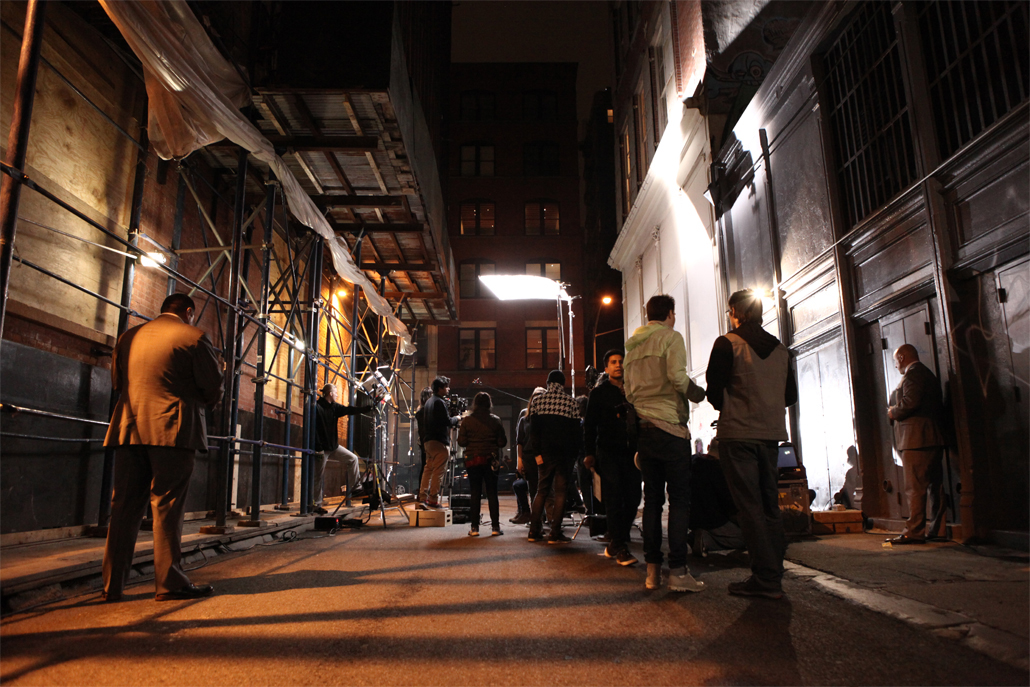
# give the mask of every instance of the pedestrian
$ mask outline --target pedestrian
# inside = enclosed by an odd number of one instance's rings
[[[689,419],[689,402],[700,403],[706,391],[691,380],[686,371],[686,352],[683,336],[675,330],[675,301],[671,296],[660,294],[649,299],[646,305],[647,324],[637,328],[627,343],[624,374],[626,395],[638,418],[638,461],[644,485],[643,534],[645,560],[647,564],[646,589],[656,589],[661,586],[662,550],[662,513],[667,491],[669,502],[668,529],[669,567],[668,587],[673,592],[701,592],[705,584],[692,576],[687,565],[691,489],[690,434],[687,426]]]
[[[345,506],[350,507],[352,494],[360,480],[359,459],[357,455],[339,444],[338,433],[338,420],[342,417],[370,412],[374,406],[346,406],[338,402],[338,388],[333,384],[325,384],[321,390],[321,396],[316,403],[316,424],[312,486],[312,511],[319,514],[328,513],[323,506],[325,468],[330,457],[341,464],[344,484]]]
[[[901,457],[905,481],[905,491],[909,508],[909,515],[903,534],[886,540],[893,545],[922,544],[927,537],[934,538],[939,537],[944,517],[943,464],[944,433],[942,427],[944,410],[941,389],[937,378],[929,368],[919,360],[917,348],[905,343],[894,352],[895,367],[903,376],[897,387],[891,394],[887,413],[893,427],[894,444]],[[926,516],[928,496],[931,515],[929,529]]]
[[[587,468],[596,471],[600,478],[602,496],[610,539],[604,551],[606,557],[615,559],[619,565],[628,566],[639,562],[629,549],[631,527],[636,517],[641,497],[641,473],[634,463],[634,451],[630,444],[627,429],[628,408],[624,390],[623,351],[613,349],[603,355],[605,378],[590,391],[584,424],[585,457],[583,462]]]
[[[461,420],[458,436],[458,445],[464,448],[464,461],[470,483],[471,503],[469,536],[479,536],[482,492],[485,488],[492,525],[492,536],[500,536],[504,532],[500,529],[498,494],[498,473],[500,466],[498,450],[507,444],[507,437],[499,417],[490,413],[493,401],[488,393],[479,391],[473,399],[472,412]]]
[[[460,418],[450,416],[446,398],[449,394],[449,378],[440,376],[434,379],[431,386],[432,394],[425,406],[423,416],[425,420],[424,441],[426,453],[426,466],[421,479],[419,494],[419,504],[424,508],[440,508],[439,493],[449,454],[451,429],[459,424]]]
[[[115,448],[115,464],[111,516],[102,566],[105,601],[119,601],[130,571],[137,535],[149,500],[153,514],[155,600],[160,601],[203,598],[214,592],[211,585],[194,585],[181,567],[181,538],[187,493],[197,451],[208,452],[205,409],[223,397],[223,366],[206,333],[192,325],[196,306],[188,295],[179,293],[167,296],[156,319],[128,330],[119,338],[112,355],[112,387],[118,394],[104,445]]]
[[[531,520],[532,502],[535,498],[538,486],[539,473],[537,464],[533,458],[536,454],[533,450],[527,404],[527,408],[521,411],[517,422],[515,435],[516,453],[516,471],[520,478],[512,485],[517,499],[517,515],[508,521],[514,524],[528,524]],[[546,390],[542,387],[536,387],[530,396],[529,405],[534,398]]]
[[[528,541],[533,542],[542,540],[542,521],[549,497],[553,496],[548,544],[566,544],[572,541],[562,533],[567,488],[582,438],[578,403],[564,390],[566,378],[561,370],[553,370],[548,374],[546,391],[531,400],[527,415],[530,420],[530,429],[535,456],[533,457],[539,469],[539,484],[533,504]]]
[[[735,595],[782,598],[783,557],[786,547],[778,496],[778,444],[787,440],[784,409],[797,402],[797,385],[788,350],[778,339],[762,328],[763,305],[761,298],[749,288],[731,294],[728,313],[733,329],[714,342],[706,375],[709,401],[720,413],[717,428],[720,464],[737,510],[737,518],[749,555],[752,575],[744,581],[729,584],[728,592]]]

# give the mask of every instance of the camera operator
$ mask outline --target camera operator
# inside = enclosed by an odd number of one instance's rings
[[[423,416],[425,421],[424,440],[426,463],[423,473],[418,497],[422,508],[440,508],[439,493],[444,471],[447,463],[451,429],[459,424],[461,418],[449,416],[447,397],[449,393],[450,380],[446,377],[438,377],[431,382],[433,394],[424,406]]]

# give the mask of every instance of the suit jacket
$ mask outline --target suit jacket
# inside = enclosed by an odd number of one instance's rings
[[[891,394],[889,410],[894,410],[893,427],[896,450],[927,448],[946,445],[942,429],[943,403],[941,389],[936,377],[922,362],[915,362],[908,367],[899,385]]]
[[[186,324],[176,314],[164,313],[152,321],[128,330],[118,340],[112,358],[112,386],[119,393],[105,441],[105,446],[142,445],[175,447],[207,451],[205,406],[215,404],[223,394],[223,377],[220,360],[207,336],[199,329]]]

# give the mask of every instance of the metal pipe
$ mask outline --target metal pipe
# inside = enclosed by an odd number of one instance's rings
[[[305,419],[304,436],[306,449],[313,449],[317,417],[316,408],[317,366],[320,317],[320,306],[323,248],[323,240],[317,236],[313,242],[309,273],[311,306],[309,314],[308,339],[306,343],[306,361],[305,384],[308,390],[308,395],[305,401]],[[301,514],[308,513],[314,498],[313,489],[320,489],[321,485],[311,485],[313,473],[309,459],[307,473],[303,474]]]
[[[352,314],[350,330],[351,336],[349,369],[352,377],[356,377],[356,367],[358,338],[357,333],[359,312],[360,290],[354,285],[352,296]],[[353,452],[356,436],[356,424],[354,416],[348,419],[347,448]],[[361,263],[363,241],[366,229],[362,228],[358,235],[354,254],[355,264],[360,265]],[[349,404],[353,406],[357,401],[357,378],[355,381],[349,384]]]
[[[181,243],[182,227],[185,208],[185,199],[186,185],[181,173],[178,177],[176,201],[172,241],[170,246],[173,256],[173,268],[178,270],[180,261],[178,253]],[[173,277],[169,277],[168,280],[166,294],[170,295],[174,293],[176,288],[176,282]]]
[[[105,437],[91,438],[78,438],[52,437],[36,435],[32,435],[8,432],[0,432],[0,436],[25,439],[58,442],[83,443],[88,443],[101,442],[105,441]]]
[[[233,218],[232,268],[229,284],[229,308],[227,312],[225,343],[223,353],[225,360],[224,388],[231,390],[235,387],[237,375],[237,362],[235,352],[237,337],[238,315],[238,303],[240,291],[239,279],[242,262],[242,219],[247,167],[247,151],[241,147],[238,154],[236,200]],[[229,499],[228,491],[231,487],[229,476],[232,461],[228,443],[223,443],[220,458],[220,464],[216,472],[216,527],[225,528]],[[223,399],[221,424],[222,432],[227,435],[235,436],[234,409],[238,407],[234,399]]]
[[[128,231],[129,242],[135,249],[138,245],[139,231],[149,143],[147,128],[141,128],[141,138],[144,146],[138,150],[137,155]],[[115,447],[110,447],[105,451],[102,468],[98,514],[98,534],[104,531],[110,520],[115,458]],[[121,336],[128,328],[128,318],[132,312],[131,307],[136,260],[127,257],[124,262],[117,336]],[[108,416],[113,413],[119,394],[112,389],[109,399]],[[141,116],[142,121],[146,121],[147,111],[146,105]]]
[[[266,200],[262,256],[261,286],[258,307],[258,319],[265,323],[268,318],[268,305],[272,233],[276,189],[274,181],[270,179],[266,184]],[[254,409],[253,436],[260,441],[264,442],[264,395],[267,378],[265,374],[266,333],[262,331],[257,331],[256,375],[254,397]],[[255,446],[252,459],[251,521],[260,521],[262,443]]]
[[[284,444],[288,446],[291,444],[292,424],[292,408],[293,386],[292,378],[287,380],[285,409]],[[289,473],[290,467],[288,461],[284,460],[282,466],[282,481],[280,510],[286,510],[289,508]],[[292,374],[294,366],[294,348],[290,346],[288,352],[288,368]]]
[[[109,427],[109,422],[100,421],[36,409],[19,406],[8,403],[2,403],[0,406],[0,411],[12,413],[22,413],[63,420],[73,421],[105,427]]]
[[[149,320],[149,318],[116,302],[60,276],[55,273],[18,256],[13,258],[13,260],[33,269],[77,290],[87,294],[101,301],[130,315],[138,317],[144,320]]]
[[[43,35],[46,0],[29,0],[27,6],[11,122],[7,144],[7,163],[22,171],[25,167],[28,142]],[[3,332],[11,271],[21,187],[21,182],[6,175],[0,182],[0,335]]]

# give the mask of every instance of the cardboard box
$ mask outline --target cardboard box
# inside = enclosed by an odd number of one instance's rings
[[[413,527],[443,527],[452,524],[452,512],[449,510],[412,510],[408,511],[409,525]]]
[[[860,533],[864,531],[861,511],[850,509],[845,510],[817,511],[812,513],[813,523],[813,534],[837,534]]]
[[[779,501],[785,535],[811,534],[812,529],[807,480],[781,480],[778,485]]]

